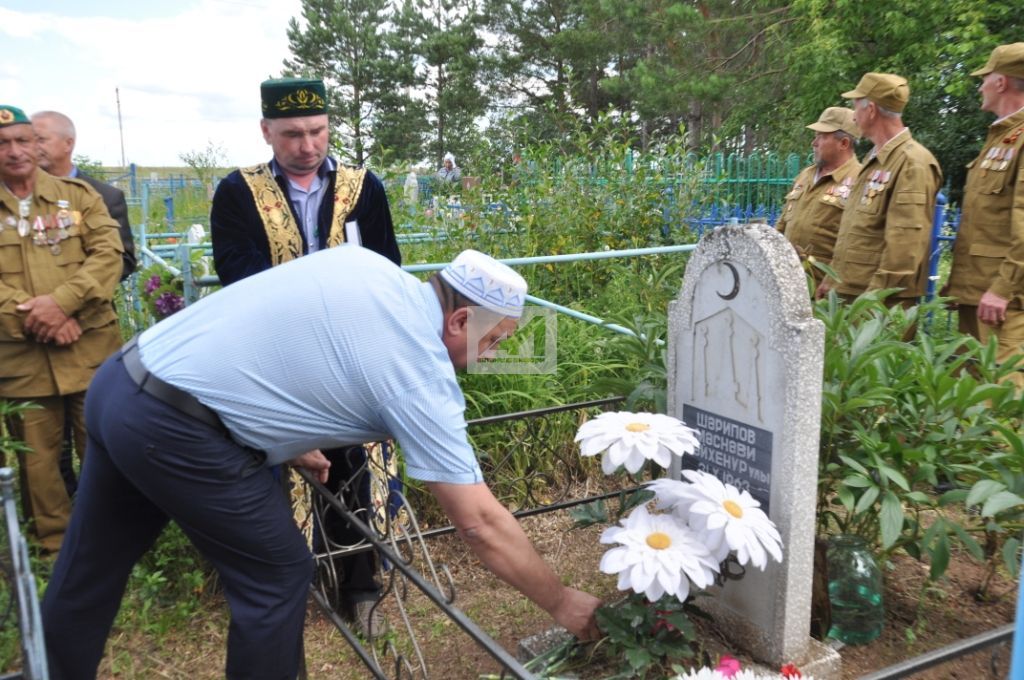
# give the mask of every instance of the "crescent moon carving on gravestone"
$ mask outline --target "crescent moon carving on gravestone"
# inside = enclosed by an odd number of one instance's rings
[[[727,261],[721,262],[731,271],[733,278],[733,286],[730,292],[726,294],[720,292],[716,292],[720,298],[724,300],[729,300],[733,299],[738,295],[740,288],[740,280],[738,271],[734,265]]]

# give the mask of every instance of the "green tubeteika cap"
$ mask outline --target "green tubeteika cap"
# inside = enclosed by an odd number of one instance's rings
[[[264,118],[284,118],[327,114],[326,91],[323,81],[318,79],[282,78],[266,80],[261,85],[262,114]]]

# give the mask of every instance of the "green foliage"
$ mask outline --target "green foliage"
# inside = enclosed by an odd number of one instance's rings
[[[6,462],[6,455],[22,453],[28,450],[24,442],[14,438],[7,429],[7,423],[13,418],[20,418],[25,411],[40,408],[36,404],[29,402],[12,402],[5,399],[0,399],[0,454]]]
[[[424,9],[419,27],[421,31],[420,56],[424,63],[423,82],[431,133],[427,148],[438,167],[443,154],[450,151],[458,155],[479,135],[474,121],[485,113],[487,101],[480,87],[478,74],[481,69],[483,38],[481,32],[483,17],[479,14],[475,0],[430,0],[419,5]]]
[[[932,578],[940,577],[948,565],[952,540],[980,559],[986,556],[979,543],[979,536],[990,542],[1011,537],[1007,564],[1017,559],[1024,503],[1024,458],[1019,433],[1024,412],[1024,398],[1016,394],[1011,384],[1001,381],[1013,367],[995,363],[994,345],[982,346],[971,338],[957,335],[946,337],[940,334],[912,330],[944,310],[938,301],[908,310],[884,305],[884,293],[863,296],[851,304],[841,304],[834,296],[818,304],[816,312],[826,325],[825,362],[818,492],[818,533],[855,533],[879,544],[885,554],[903,549],[916,558],[929,557]],[[940,512],[941,507],[962,506],[961,513]],[[981,506],[978,515],[967,511]]]
[[[401,4],[395,4],[391,21],[393,29],[382,34],[383,45],[387,67],[380,74],[384,78],[379,84],[379,96],[374,108],[371,153],[382,168],[426,158],[426,144],[431,131],[427,102],[411,94],[423,85],[423,69],[419,68],[422,34],[419,4],[413,0],[404,0]]]
[[[560,143],[575,126],[598,130],[602,118],[611,117],[626,126],[631,143],[646,153],[683,127],[687,132],[687,148],[750,152],[766,148],[807,151],[812,137],[804,126],[828,106],[841,105],[841,95],[867,71],[896,72],[909,78],[912,98],[904,117],[918,139],[939,158],[956,201],[964,179],[964,163],[976,153],[990,116],[980,111],[971,71],[984,63],[992,47],[1018,39],[1024,15],[1014,3],[987,3],[976,0],[895,0],[884,5],[847,0],[751,0],[739,4],[725,0],[642,0],[626,3],[595,0],[504,1],[434,0],[424,3],[371,0],[303,0],[301,21],[293,20],[288,30],[293,57],[285,62],[286,73],[324,76],[331,90],[332,114],[342,130],[337,150],[363,163],[371,152],[378,166],[426,162],[436,167],[445,151],[472,158],[476,176],[520,147],[536,142]],[[501,139],[502,154],[475,157],[475,148]],[[512,141],[508,127],[522,128]]]
[[[665,677],[666,668],[676,662],[693,658],[697,653],[696,630],[688,615],[696,612],[693,602],[682,603],[672,596],[666,596],[653,605],[641,595],[632,594],[622,602],[601,607],[596,614],[598,625],[607,637],[607,648],[601,651],[610,658],[624,660],[620,677],[629,678],[633,677],[644,678],[653,672],[655,677]]]
[[[621,363],[603,365],[601,374],[595,381],[595,388],[606,392],[626,396],[624,410],[663,413],[667,412],[667,387],[666,350],[667,316],[651,314],[647,316],[637,316],[630,320],[622,320],[621,325],[629,330],[632,334],[611,336],[603,339],[611,355],[625,358]],[[673,271],[676,267],[668,267],[665,271]],[[675,271],[676,276],[681,277],[681,271]]]
[[[846,0],[797,0],[791,4],[793,40],[782,61],[787,68],[786,105],[768,137],[778,144],[787,135],[800,144],[803,124],[814,119],[825,106],[837,105],[840,92],[852,88],[865,71],[895,72],[908,78],[912,97],[903,117],[916,137],[937,156],[956,201],[965,177],[964,164],[976,155],[992,117],[980,111],[980,100],[976,92],[978,81],[968,73],[984,64],[993,46],[1018,40],[1024,15],[1011,3],[984,3],[973,0],[896,0],[883,5]]]
[[[569,513],[574,522],[573,528],[582,528],[599,524],[615,524],[633,509],[654,499],[654,493],[648,490],[639,488],[621,490],[617,496],[618,508],[613,517],[609,514],[607,506],[604,500],[599,500],[570,509]],[[661,476],[664,471],[651,465],[651,479]]]
[[[215,574],[177,526],[173,523],[163,532],[155,545],[132,570],[116,626],[137,628],[152,634],[161,635],[181,626],[186,621],[199,614],[210,594],[215,591]]]
[[[597,669],[605,670],[608,680],[625,680],[631,678],[664,678],[685,672],[685,666],[692,666],[697,658],[702,662],[706,661],[706,654],[697,639],[697,631],[689,616],[708,617],[691,603],[681,603],[669,595],[652,604],[640,595],[633,594],[623,600],[599,608],[596,613],[597,623],[607,637],[595,645],[585,645],[571,638],[527,662],[524,667],[537,677],[547,680],[565,680],[578,677],[577,671],[587,671],[590,678]],[[497,679],[497,675],[482,675],[479,680]]]
[[[285,61],[285,71],[287,75],[323,78],[328,90],[328,108],[334,124],[340,126],[341,138],[336,140],[335,153],[358,164],[364,163],[369,145],[373,105],[380,96],[379,84],[390,82],[386,72],[390,67],[385,58],[380,30],[387,17],[385,0],[302,0],[302,23],[294,18],[290,20],[287,32],[293,57]]]
[[[104,170],[102,161],[93,159],[86,155],[82,154],[75,154],[73,157],[73,162],[77,169],[81,172],[94,177],[104,177]]]
[[[207,186],[211,181],[215,172],[226,164],[226,155],[223,147],[209,140],[204,150],[196,150],[180,153],[179,158],[191,168],[202,185]]]

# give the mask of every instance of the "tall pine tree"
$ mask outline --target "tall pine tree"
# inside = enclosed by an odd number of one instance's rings
[[[374,106],[379,99],[379,87],[385,80],[380,70],[388,66],[383,58],[383,47],[378,32],[387,20],[387,0],[302,0],[302,23],[292,18],[287,29],[292,58],[285,61],[286,70],[294,74],[305,74],[323,78],[329,91],[331,121],[340,135],[335,141],[338,153],[343,157],[358,164],[364,163],[371,140],[371,124]]]

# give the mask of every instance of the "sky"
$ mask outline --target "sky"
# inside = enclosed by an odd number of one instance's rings
[[[260,107],[259,82],[279,75],[288,52],[286,29],[289,18],[300,16],[300,0],[0,0],[0,40],[6,58],[0,60],[0,104],[18,106],[29,115],[40,110],[57,110],[71,117],[78,131],[75,152],[107,166],[121,165],[122,155],[118,118],[119,96],[125,161],[143,166],[184,166],[178,154],[205,151],[211,143],[223,149],[226,166],[249,165],[268,160],[271,154],[259,130]]]

